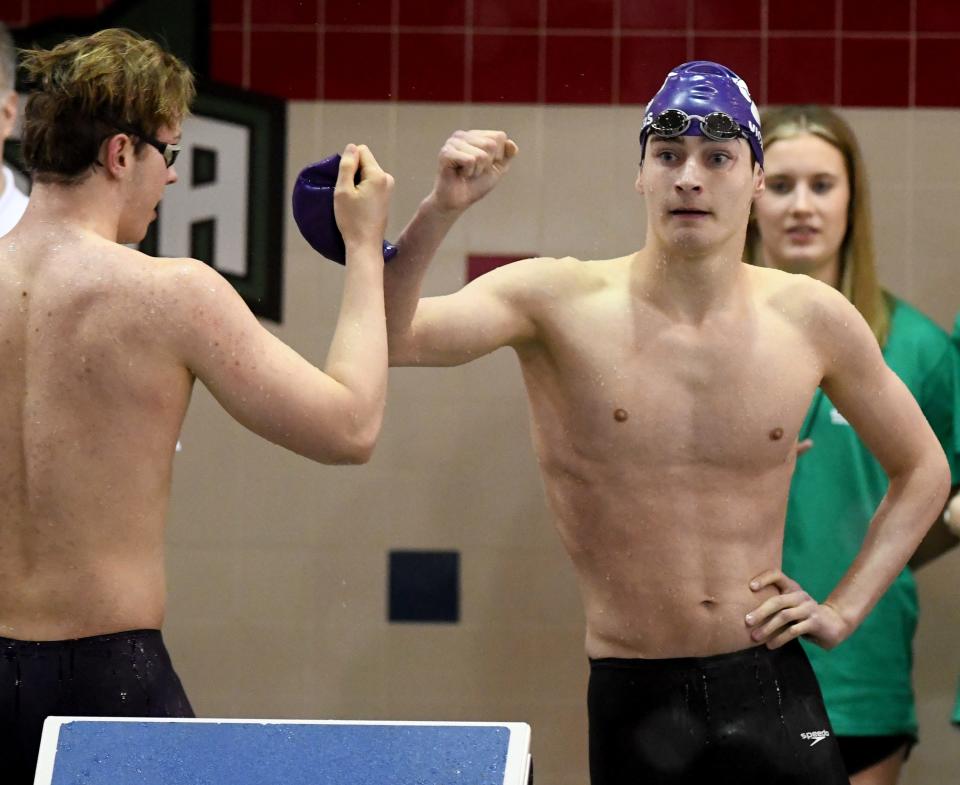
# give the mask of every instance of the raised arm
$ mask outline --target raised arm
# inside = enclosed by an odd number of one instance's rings
[[[852,634],[907,563],[945,503],[950,486],[949,468],[943,450],[909,390],[885,363],[874,336],[856,309],[838,292],[816,283],[817,291],[810,328],[825,367],[821,387],[882,466],[889,478],[889,487],[872,520],[858,556],[822,605],[816,603],[795,583],[777,569],[757,578],[750,586],[755,589],[776,584],[781,593],[752,612],[748,623],[761,624],[755,637],[773,648],[801,634],[830,649]]]
[[[496,281],[470,286],[451,297],[420,299],[423,279],[437,249],[451,227],[466,209],[489,192],[506,172],[518,148],[502,131],[456,131],[445,143],[440,152],[438,170],[433,190],[424,200],[397,242],[398,256],[384,270],[384,282],[391,365],[450,365],[464,362],[509,342],[524,331],[523,323],[512,324],[511,305]]]
[[[334,200],[337,220],[347,248],[347,264],[339,318],[323,371],[315,367],[264,328],[227,281],[207,266],[189,259],[177,265],[178,287],[176,306],[183,324],[175,344],[181,361],[195,374],[232,416],[249,429],[275,443],[322,463],[361,463],[368,460],[381,427],[386,391],[387,357],[382,280],[382,243],[393,182],[366,148],[348,145],[342,158]],[[354,175],[359,167],[363,179],[354,186]]]

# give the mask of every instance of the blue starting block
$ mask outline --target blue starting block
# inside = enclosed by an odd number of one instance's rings
[[[529,785],[532,781],[529,725],[519,723],[362,722],[210,719],[168,719],[50,717],[45,722],[34,785]]]

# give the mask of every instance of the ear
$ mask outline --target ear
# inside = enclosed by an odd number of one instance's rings
[[[135,155],[134,144],[130,136],[125,133],[118,133],[104,140],[101,146],[101,157],[105,171],[111,176],[121,180],[127,176],[131,168]]]
[[[0,104],[0,144],[10,136],[14,129],[16,119],[19,96],[15,91],[11,91],[7,97]]]
[[[765,189],[765,174],[759,163],[754,163],[754,183],[753,200],[755,200],[762,194]]]
[[[635,181],[635,189],[637,193],[642,195],[645,193],[644,186],[642,181],[643,169],[643,164],[641,161],[638,171],[637,177]]]

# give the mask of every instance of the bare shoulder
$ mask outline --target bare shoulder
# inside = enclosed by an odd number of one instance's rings
[[[849,373],[853,369],[862,374],[872,373],[883,361],[878,343],[870,327],[856,308],[843,294],[829,285],[807,276],[763,268],[751,268],[757,291],[773,318],[781,319],[790,324],[821,360],[825,378],[831,377],[839,370]]]
[[[861,318],[853,305],[836,289],[807,275],[790,273],[775,269],[747,265],[749,274],[759,301],[787,320],[804,331],[817,333],[825,329],[845,326],[851,318]]]
[[[203,298],[210,294],[217,295],[233,288],[225,277],[208,264],[192,258],[166,258],[152,260],[158,281],[182,297]]]
[[[126,302],[131,308],[129,313],[142,313],[144,308],[155,316],[151,330],[166,321],[165,316],[171,319],[182,319],[181,306],[192,307],[206,300],[220,298],[233,291],[231,285],[212,267],[195,259],[152,257],[133,248],[106,242],[102,247],[92,246],[85,255],[90,257],[90,270],[84,275],[85,285],[93,289],[102,287],[104,296],[117,303]]]
[[[207,332],[223,329],[226,324],[248,326],[255,320],[246,304],[230,283],[211,266],[191,258],[156,258],[128,249],[124,287],[131,313],[139,314],[139,322],[151,340],[167,347],[177,355],[181,355],[195,343],[203,340]]]
[[[150,256],[134,248],[98,238],[87,238],[83,244],[78,246],[80,261],[90,268],[100,271],[100,276],[85,276],[92,281],[109,278],[109,283],[112,288],[140,290],[162,295],[167,288],[176,289],[184,283],[185,279],[223,280],[222,276],[209,266],[195,259],[182,259]]]
[[[609,285],[614,264],[619,260],[586,261],[569,257],[540,257],[525,259],[502,266],[480,277],[470,284],[494,290],[506,298],[518,302],[534,303],[541,302],[554,302],[589,293]]]
[[[534,257],[519,260],[502,265],[478,277],[475,282],[483,281],[484,285],[510,289],[516,287],[526,287],[532,284],[545,283],[556,279],[560,276],[569,276],[573,265],[577,260],[569,258]]]

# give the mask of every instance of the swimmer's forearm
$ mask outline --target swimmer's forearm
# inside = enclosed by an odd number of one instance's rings
[[[891,476],[888,491],[877,510],[857,558],[826,601],[846,621],[851,632],[859,625],[910,559],[932,524],[943,510],[950,488],[949,469],[941,452],[903,475]]]
[[[343,294],[337,324],[324,369],[327,374],[346,388],[351,397],[352,423],[356,430],[355,437],[363,452],[371,451],[380,431],[385,403],[388,371],[383,289],[383,262],[380,244],[368,244],[352,247],[348,244]]]
[[[398,251],[396,257],[384,268],[384,283],[388,334],[392,343],[399,344],[408,333],[421,295],[422,283],[434,255],[451,228],[463,211],[455,209],[449,210],[440,209],[432,195],[425,198],[397,241]]]

